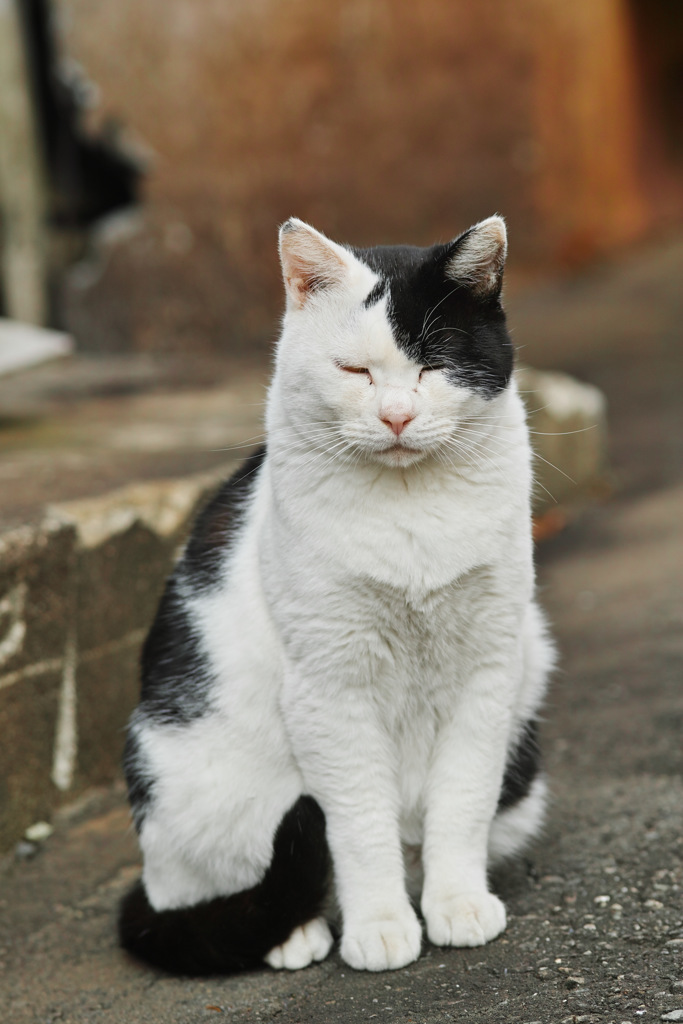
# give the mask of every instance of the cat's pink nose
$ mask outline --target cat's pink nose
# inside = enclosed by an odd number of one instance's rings
[[[397,436],[401,434],[407,425],[414,417],[408,413],[402,412],[385,413],[382,417],[382,421],[388,425]]]

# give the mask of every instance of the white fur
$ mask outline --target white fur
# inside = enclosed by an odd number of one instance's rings
[[[524,802],[494,817],[507,753],[542,698],[553,652],[535,603],[530,530],[530,457],[523,407],[514,385],[489,401],[434,372],[424,373],[395,346],[383,301],[363,310],[362,301],[377,279],[370,269],[337,245],[333,254],[346,265],[341,280],[302,298],[300,282],[286,314],[267,410],[268,452],[244,527],[218,589],[188,599],[219,681],[212,694],[213,712],[187,725],[141,727],[139,744],[159,784],[141,832],[145,885],[154,908],[170,908],[241,890],[259,881],[268,865],[277,823],[301,793],[312,794],[324,809],[343,924],[341,955],[352,967],[376,970],[400,967],[419,956],[422,930],[406,890],[403,844],[421,848],[422,908],[429,938],[438,944],[473,945],[490,940],[505,927],[505,908],[487,889],[487,862],[518,851],[539,826],[544,798],[539,782]],[[297,967],[327,954],[327,935],[317,924],[308,939],[304,929],[268,957],[273,966]],[[412,417],[398,440],[381,415],[399,409]]]
[[[291,970],[300,969],[307,966],[314,961],[324,960],[330,950],[333,940],[328,924],[324,918],[316,918],[302,926],[295,928],[284,944],[271,950],[265,959],[270,966],[276,969],[287,969]]]
[[[490,829],[488,849],[489,864],[493,866],[519,854],[528,844],[530,839],[538,834],[544,824],[547,796],[547,783],[544,777],[538,777],[533,781],[528,796],[517,804],[497,814]]]

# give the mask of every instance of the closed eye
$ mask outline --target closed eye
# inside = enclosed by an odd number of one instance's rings
[[[349,373],[358,374],[362,374],[366,375],[372,383],[372,378],[370,372],[368,368],[344,365],[337,363],[338,367],[343,371]]]

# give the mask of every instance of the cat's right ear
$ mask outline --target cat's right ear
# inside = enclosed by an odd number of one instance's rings
[[[348,271],[348,253],[341,247],[307,224],[295,218],[291,218],[281,226],[279,234],[279,250],[284,282],[288,300],[294,308],[301,308],[313,294],[342,283]]]
[[[500,294],[507,251],[507,233],[504,219],[497,214],[474,225],[450,244],[446,269],[446,276],[467,288],[480,298],[489,298]]]

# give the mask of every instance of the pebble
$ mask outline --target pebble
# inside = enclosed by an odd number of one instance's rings
[[[51,836],[54,830],[50,824],[44,821],[38,821],[25,830],[24,836],[26,840],[33,843],[42,842]]]
[[[585,981],[584,977],[576,976],[569,976],[566,980],[566,987],[569,989],[574,989],[584,985]]]
[[[661,1015],[660,1020],[665,1021],[683,1021],[683,1008],[679,1008],[681,1009],[676,1009],[665,1014]]]
[[[600,905],[605,905],[609,903],[612,898],[608,895],[604,894],[605,895],[599,895],[594,898],[593,903]]]

